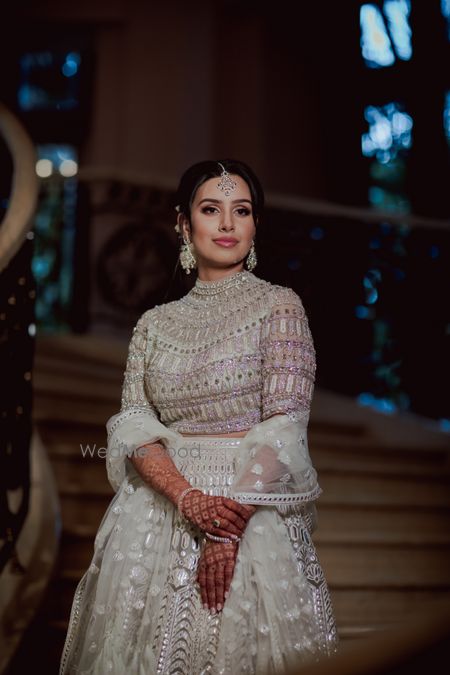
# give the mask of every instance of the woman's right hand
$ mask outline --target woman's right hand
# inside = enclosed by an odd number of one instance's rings
[[[203,531],[213,535],[235,539],[240,538],[243,534],[249,519],[257,508],[249,504],[245,505],[227,497],[206,495],[199,490],[194,490],[187,493],[182,501],[181,510],[184,516]]]
[[[197,579],[199,586],[202,602],[205,609],[209,609],[212,614],[221,611],[228,596],[234,572],[239,544],[236,541],[228,544],[210,541],[206,541],[199,560]]]

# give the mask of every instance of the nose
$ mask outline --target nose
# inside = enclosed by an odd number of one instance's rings
[[[235,226],[234,225],[233,219],[232,215],[226,212],[225,211],[221,221],[219,229],[222,230],[228,231],[229,230],[233,230]]]

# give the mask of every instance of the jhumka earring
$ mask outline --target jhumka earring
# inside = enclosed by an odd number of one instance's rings
[[[257,263],[257,258],[255,249],[254,245],[254,241],[252,241],[252,245],[250,251],[246,260],[247,269],[250,271],[254,269]]]
[[[189,242],[184,238],[184,242],[181,247],[179,257],[180,263],[186,274],[190,274],[191,269],[195,269],[197,265],[197,262],[193,254],[193,243]]]

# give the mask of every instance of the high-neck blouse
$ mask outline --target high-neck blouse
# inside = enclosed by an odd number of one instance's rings
[[[307,317],[300,297],[291,289],[259,278],[251,272],[244,270],[222,279],[211,281],[197,279],[193,288],[180,299],[156,306],[144,313],[135,326],[130,344],[122,394],[121,412],[145,409],[165,425],[181,433],[214,434],[243,431],[277,413],[299,412],[307,422],[313,392],[316,366],[315,351]]]

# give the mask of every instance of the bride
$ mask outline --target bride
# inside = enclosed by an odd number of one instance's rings
[[[314,345],[302,301],[294,290],[265,281],[252,273],[257,261],[254,240],[265,200],[261,186],[252,169],[239,160],[197,162],[182,175],[177,194],[177,230],[183,240],[179,259],[186,274],[197,268],[196,285],[182,298],[147,310],[136,323],[129,347],[120,412],[108,420],[107,474],[115,493],[96,534],[92,561],[76,588],[59,674],[201,674],[278,673],[334,653],[338,640],[328,588],[310,535],[315,527],[315,501],[321,492],[308,450],[307,430],[316,369]]]

